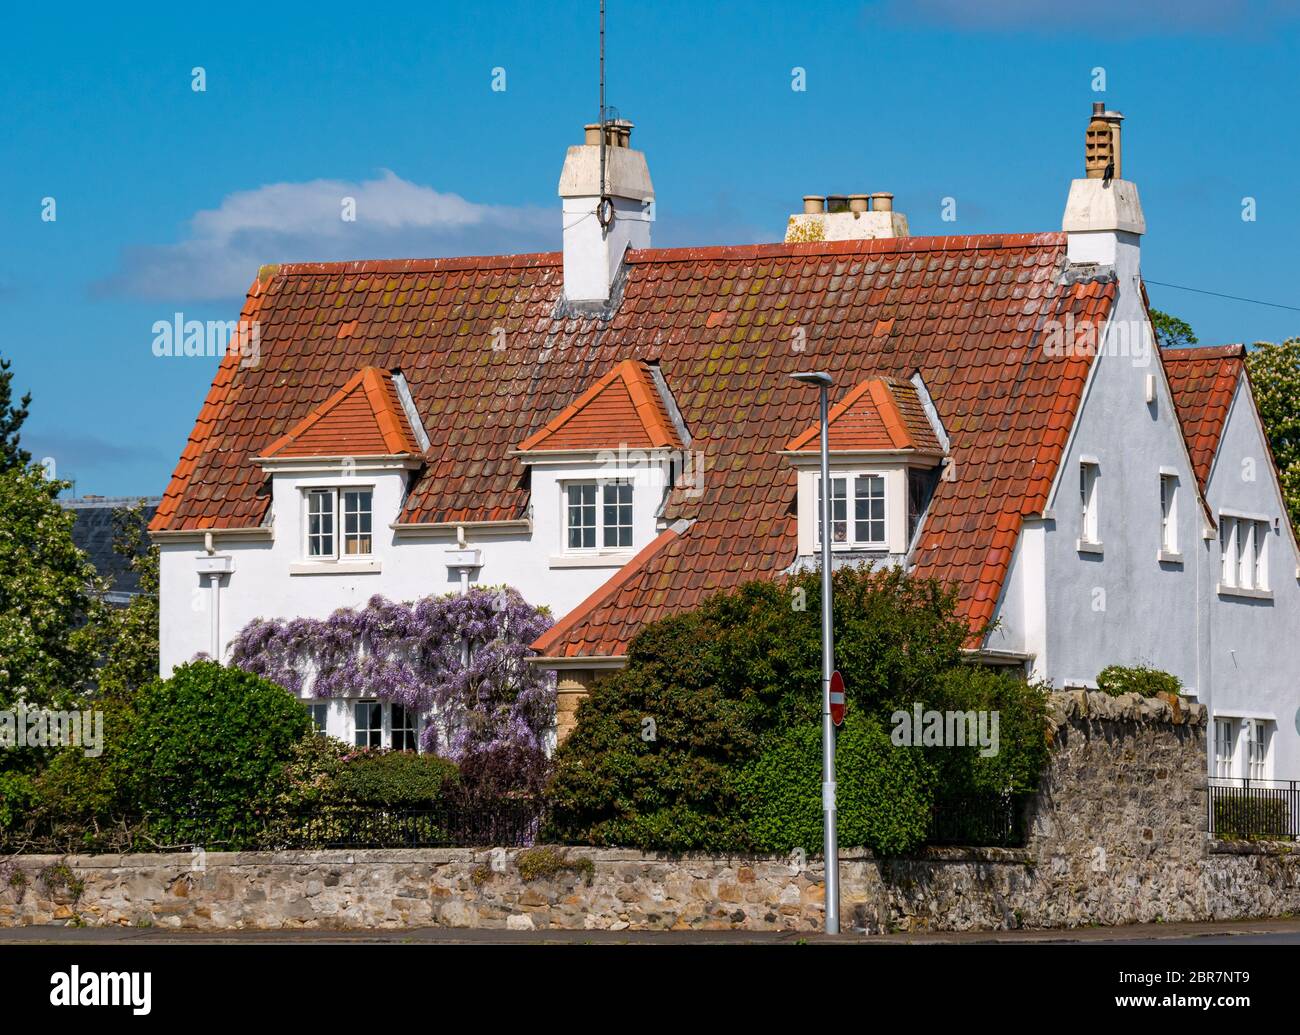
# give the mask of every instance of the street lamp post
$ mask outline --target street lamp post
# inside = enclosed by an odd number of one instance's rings
[[[839,934],[839,868],[836,822],[835,730],[831,714],[831,680],[834,669],[832,612],[832,488],[829,477],[828,418],[828,391],[834,380],[826,372],[805,372],[791,375],[796,381],[818,387],[820,408],[821,562],[823,785],[825,895],[825,931],[829,934]]]

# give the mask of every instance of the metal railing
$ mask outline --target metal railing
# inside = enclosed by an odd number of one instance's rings
[[[925,842],[932,845],[984,847],[1023,847],[1027,836],[1026,812],[1028,801],[1032,796],[1019,794],[989,794],[948,797],[937,799],[932,806],[930,828]]]
[[[1300,781],[1291,781],[1214,777],[1209,780],[1207,799],[1209,832],[1213,837],[1223,840],[1294,840],[1300,837]]]

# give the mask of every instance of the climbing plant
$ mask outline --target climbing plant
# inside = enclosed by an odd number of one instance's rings
[[[428,722],[421,734],[421,748],[456,759],[517,747],[540,751],[554,716],[554,678],[528,664],[529,644],[552,624],[548,611],[529,605],[513,588],[472,588],[465,595],[430,596],[408,604],[373,596],[362,609],[340,609],[325,619],[257,619],[247,625],[232,643],[231,663],[298,693],[306,691],[315,697],[370,696],[422,712]]]

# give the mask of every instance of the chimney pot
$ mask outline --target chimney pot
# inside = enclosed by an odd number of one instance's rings
[[[832,213],[836,213],[848,211],[848,196],[844,195],[831,195],[827,197],[827,203],[828,211]]]
[[[600,123],[585,124],[584,128],[585,134],[584,144],[588,146],[599,146],[600,142]]]
[[[871,195],[872,207],[872,211],[885,212],[891,212],[893,209],[893,202],[894,194],[887,192],[876,192]]]
[[[1120,112],[1107,110],[1102,102],[1094,102],[1092,116],[1085,133],[1085,177],[1091,179],[1105,178],[1106,169],[1112,165],[1112,179],[1122,179],[1121,161],[1120,124],[1124,117]]]
[[[804,214],[823,214],[825,211],[825,196],[817,195],[805,195],[803,198],[803,210]]]
[[[851,212],[856,213],[861,213],[869,211],[869,204],[870,194],[854,194],[849,196],[849,207]]]

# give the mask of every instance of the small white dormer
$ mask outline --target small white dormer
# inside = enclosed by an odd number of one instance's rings
[[[906,554],[936,486],[946,452],[942,429],[938,427],[921,385],[891,377],[872,377],[853,387],[828,413],[833,551],[897,556]],[[821,516],[820,425],[818,421],[791,440],[783,453],[798,470],[798,553],[804,557],[819,552]]]
[[[367,366],[284,435],[270,443],[256,459],[271,478],[273,535],[292,575],[362,574],[379,572],[391,538],[390,525],[399,518],[410,472],[420,467],[429,444],[402,376]]]
[[[674,466],[689,441],[661,374],[652,364],[628,359],[615,366],[539,430],[527,438],[511,453],[530,467],[534,543],[547,552],[551,568],[622,567],[659,534],[659,514],[671,483]]]

